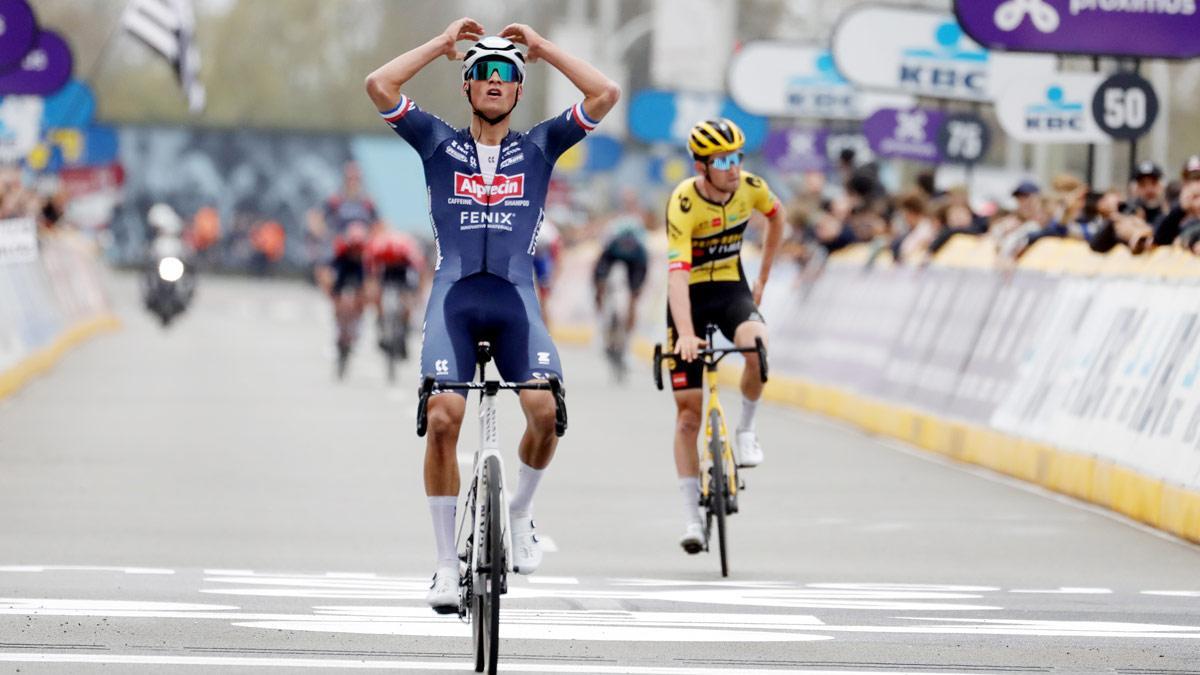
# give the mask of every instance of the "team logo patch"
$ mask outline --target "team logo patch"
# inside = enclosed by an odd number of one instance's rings
[[[435,361],[435,371],[437,375],[449,375],[448,360],[444,359],[440,359]]]
[[[503,174],[496,174],[491,185],[487,185],[480,174],[465,174],[455,171],[454,178],[454,195],[469,198],[482,205],[493,205],[498,204],[509,198],[518,199],[524,197],[524,182],[525,178],[523,173],[510,176]]]
[[[682,196],[680,199],[680,209],[685,213],[689,212],[692,206],[690,198],[686,196]]]
[[[762,180],[757,177],[747,175],[749,176],[745,176],[745,180],[748,185],[756,188],[762,186]]]
[[[550,354],[547,352],[537,352],[537,360],[539,365],[550,365]]]
[[[673,386],[678,387],[683,387],[687,385],[687,374],[681,372],[679,373],[674,373],[672,376],[672,382]]]

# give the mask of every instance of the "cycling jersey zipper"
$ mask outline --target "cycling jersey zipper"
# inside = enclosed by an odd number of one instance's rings
[[[488,245],[490,216],[492,200],[491,185],[485,183],[483,191],[485,198],[485,216],[483,220],[483,243],[482,266],[481,271],[487,273],[488,271]],[[472,136],[471,150],[482,183],[483,173],[483,166],[478,154],[478,141]],[[493,175],[493,184],[495,178]]]

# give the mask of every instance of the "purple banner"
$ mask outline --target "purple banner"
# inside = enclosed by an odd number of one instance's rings
[[[1012,51],[1186,59],[1200,56],[1200,12],[1195,0],[1167,0],[1139,2],[1113,2],[1109,0],[955,0],[955,11],[959,21],[967,34],[985,47]]]
[[[0,95],[35,95],[44,96],[52,94],[62,87],[70,79],[73,63],[72,55],[69,47],[59,35],[51,31],[42,31],[38,34],[35,46],[24,57],[19,68],[0,74]]]
[[[768,134],[763,149],[764,156],[770,165],[777,170],[785,172],[825,171],[829,165],[826,147],[829,134],[828,129],[797,129],[793,128],[773,131]]]
[[[7,70],[17,65],[33,47],[38,31],[32,10],[24,0],[0,0],[0,71]]]
[[[940,111],[921,108],[914,108],[906,110],[883,109],[876,112],[864,122],[863,128],[872,150],[878,157],[908,159],[931,163],[940,163],[943,159],[939,146],[939,135],[947,116]]]

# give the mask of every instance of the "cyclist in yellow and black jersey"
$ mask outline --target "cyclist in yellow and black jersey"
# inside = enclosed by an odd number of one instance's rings
[[[682,182],[672,193],[667,211],[668,248],[668,351],[677,357],[668,360],[677,411],[674,445],[675,460],[687,519],[681,546],[689,553],[698,553],[703,548],[704,532],[698,507],[700,490],[697,440],[701,423],[703,366],[696,353],[706,345],[699,335],[710,322],[739,347],[754,347],[756,337],[767,341],[766,325],[757,309],[784,231],[785,214],[779,201],[762,178],[741,170],[745,137],[739,126],[726,119],[699,122],[690,132],[689,145],[697,175]],[[742,413],[736,432],[735,452],[740,466],[757,466],[763,459],[754,424],[754,413],[763,388],[757,356],[748,353],[741,381]],[[759,273],[752,289],[740,261],[742,241],[753,211],[762,212],[768,221]]]

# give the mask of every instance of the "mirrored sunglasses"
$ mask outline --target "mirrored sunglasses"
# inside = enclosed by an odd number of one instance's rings
[[[711,167],[718,170],[727,170],[740,165],[743,159],[743,153],[739,152],[722,157],[713,158],[710,162]]]
[[[476,63],[469,69],[468,74],[470,79],[481,81],[486,81],[490,80],[493,74],[497,74],[502,82],[520,82],[520,74],[515,65],[506,61],[481,61]]]

